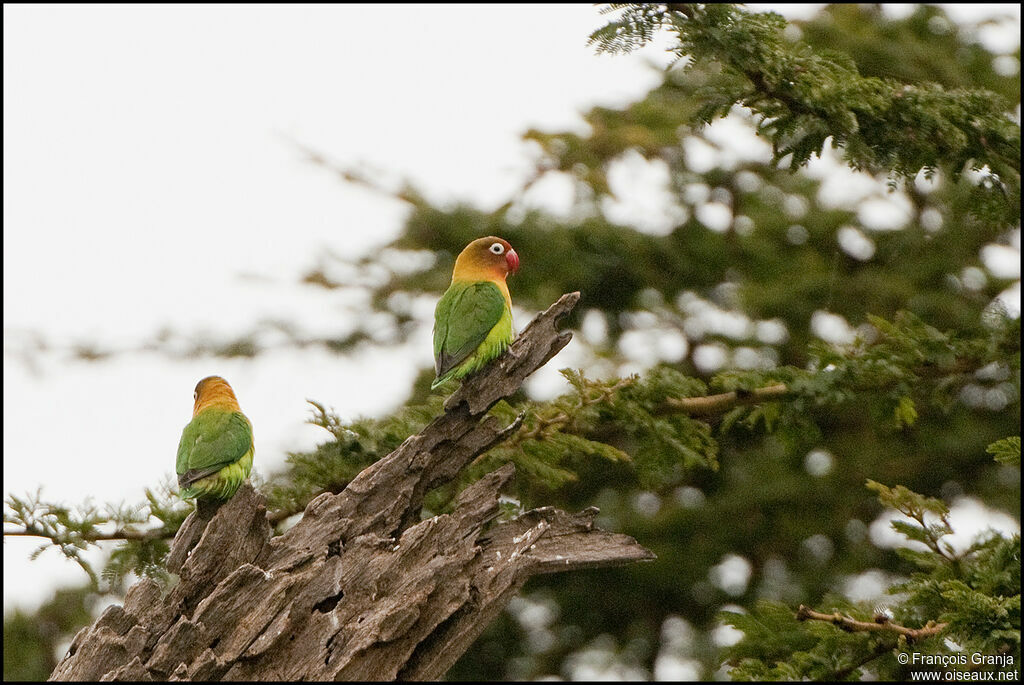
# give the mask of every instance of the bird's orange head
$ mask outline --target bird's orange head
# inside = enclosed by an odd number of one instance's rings
[[[505,239],[493,236],[488,236],[471,241],[457,257],[453,272],[453,280],[466,280],[470,281],[487,280],[503,282],[506,276],[517,271],[519,267],[519,256]]]
[[[240,408],[233,390],[226,380],[218,376],[209,376],[199,381],[194,391],[194,406],[193,417],[201,411],[211,407],[217,407],[239,412]]]

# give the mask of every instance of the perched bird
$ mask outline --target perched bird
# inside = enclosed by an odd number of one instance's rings
[[[215,375],[201,379],[195,388],[193,417],[183,430],[177,453],[176,471],[182,498],[191,499],[195,498],[223,500],[230,499],[251,472],[254,452],[252,424],[241,411],[233,390],[226,380]]]
[[[502,354],[512,342],[513,334],[510,296],[505,277],[519,269],[519,257],[509,243],[501,238],[490,236],[475,240],[468,244],[456,259],[451,284],[439,301],[435,310],[433,337],[436,377],[432,384],[432,389],[451,378],[461,378],[477,370]]]

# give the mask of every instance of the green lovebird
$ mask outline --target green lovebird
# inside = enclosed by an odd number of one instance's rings
[[[498,237],[488,236],[470,242],[456,259],[451,284],[437,304],[433,336],[436,377],[432,384],[432,389],[451,378],[459,379],[479,369],[502,354],[513,341],[513,328],[510,297],[505,277],[519,269],[519,257],[508,242]]]
[[[221,377],[211,376],[200,380],[195,389],[193,417],[184,429],[178,446],[176,468],[181,497],[187,499],[197,498],[223,500],[229,500],[251,472],[254,452],[252,424],[241,411],[231,386]]]

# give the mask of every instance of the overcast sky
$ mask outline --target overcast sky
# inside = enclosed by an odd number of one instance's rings
[[[652,66],[669,63],[658,44],[630,56],[596,56],[585,38],[606,20],[590,5],[391,5],[71,6],[4,5],[4,492],[20,494],[42,486],[45,498],[73,502],[141,501],[143,488],[172,473],[176,442],[190,417],[194,382],[211,373],[228,378],[256,429],[256,469],[266,474],[283,463],[285,451],[310,447],[326,435],[305,423],[308,397],[334,407],[343,418],[386,413],[402,400],[413,372],[432,363],[428,324],[401,350],[341,358],[314,350],[267,353],[253,360],[211,358],[176,362],[157,354],[129,353],[108,364],[76,361],[65,346],[88,339],[114,349],[134,348],[162,328],[226,336],[250,327],[255,318],[278,315],[295,320],[312,334],[337,333],[346,313],[344,295],[295,284],[325,248],[344,255],[359,255],[396,236],[406,209],[398,202],[350,185],[304,160],[290,141],[303,142],[345,165],[365,164],[392,179],[409,178],[436,200],[468,200],[486,207],[506,201],[530,171],[530,150],[519,139],[527,128],[584,130],[579,113],[597,104],[617,107],[640,96],[660,80]],[[36,605],[58,585],[84,581],[81,571],[53,550],[28,563],[34,540],[11,539],[4,542],[4,607]],[[55,348],[26,365],[22,356],[36,331]],[[792,18],[809,16],[815,5],[772,5]],[[987,40],[1014,44],[1016,29],[992,28]],[[1018,5],[968,10],[1019,16]]]

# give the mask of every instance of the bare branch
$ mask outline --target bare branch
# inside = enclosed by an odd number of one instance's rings
[[[789,394],[790,390],[785,384],[780,383],[747,391],[738,390],[714,395],[680,398],[668,398],[665,402],[666,409],[699,416],[714,415],[726,412],[736,406],[754,404],[781,398]]]
[[[55,536],[44,530],[29,526],[21,529],[4,531],[4,537],[39,537],[49,539],[53,544],[58,545],[71,542],[73,538],[88,542],[109,541],[146,541],[173,537],[174,532],[161,528],[140,531],[140,530],[121,528],[109,533],[92,532],[86,533],[75,533],[64,536]]]
[[[796,616],[799,621],[811,620],[829,622],[848,632],[887,632],[902,635],[912,642],[938,635],[947,627],[948,623],[937,623],[930,621],[924,627],[916,629],[910,628],[893,623],[883,614],[879,614],[873,622],[860,621],[836,612],[832,614],[818,612],[800,604]]]

